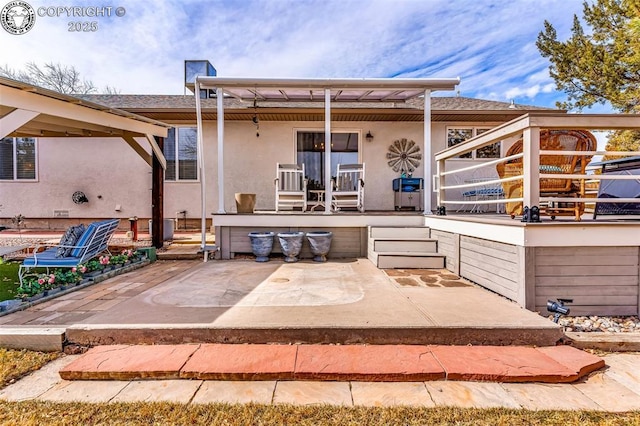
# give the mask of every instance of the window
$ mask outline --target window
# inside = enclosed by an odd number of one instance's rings
[[[167,167],[165,171],[165,180],[169,181],[198,180],[197,139],[197,129],[194,127],[179,127],[169,129],[167,138],[165,138],[163,151],[167,162]]]
[[[486,128],[478,128],[471,127],[467,128],[447,128],[447,147],[451,147],[461,143],[471,138],[481,134],[490,129]],[[477,159],[496,158],[500,158],[500,142],[495,143],[487,146],[458,156],[457,158],[473,158]]]
[[[324,132],[303,131],[297,131],[297,164],[305,164],[305,172],[308,177],[308,189],[325,189],[324,151],[325,147],[325,136]],[[331,140],[331,170],[332,176],[336,176],[337,164],[351,164],[358,163],[358,146],[359,137],[358,133],[352,132],[344,132],[339,133],[332,133]]]
[[[36,180],[36,139],[32,138],[9,138],[0,139],[0,180]]]

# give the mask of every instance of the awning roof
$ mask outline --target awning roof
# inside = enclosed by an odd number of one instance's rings
[[[22,82],[0,77],[0,138],[9,137],[121,137],[140,155],[151,165],[151,157],[134,138],[143,136],[148,142],[164,168],[166,161],[153,136],[166,137],[170,125],[128,112],[104,106]]]
[[[370,78],[332,79],[238,78],[199,76],[195,79],[202,89],[215,89],[222,86],[226,95],[245,101],[273,101],[277,102],[298,101],[324,101],[324,89],[331,89],[331,102],[403,102],[416,97],[424,95],[425,90],[454,90],[456,86],[460,82],[460,78]]]

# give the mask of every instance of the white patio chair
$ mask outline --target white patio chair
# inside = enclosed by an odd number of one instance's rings
[[[283,209],[292,209],[300,207],[303,212],[307,209],[307,180],[305,176],[305,171],[304,164],[300,165],[294,164],[283,164],[277,163],[276,172],[276,178],[274,179],[275,189],[276,211]]]
[[[344,208],[355,208],[361,212],[365,212],[364,203],[364,190],[365,168],[365,164],[338,164],[337,169],[336,178],[332,182],[333,187],[331,205],[334,211],[338,211]]]

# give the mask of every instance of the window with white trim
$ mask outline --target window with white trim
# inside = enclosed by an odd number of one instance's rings
[[[489,130],[489,128],[463,127],[451,127],[447,129],[447,147],[451,147],[457,145],[466,141]],[[499,141],[495,143],[461,155],[455,158],[477,159],[500,158],[501,145]]]
[[[0,140],[0,180],[36,180],[37,176],[36,163],[37,142],[35,138],[7,137]]]
[[[168,135],[164,140],[163,152],[167,161],[167,167],[165,171],[165,181],[193,181],[198,179],[197,133],[197,127],[177,127],[169,129]]]

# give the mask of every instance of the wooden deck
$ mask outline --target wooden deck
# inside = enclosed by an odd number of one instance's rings
[[[438,240],[438,251],[446,256],[446,267],[464,277],[508,298],[533,311],[546,312],[546,302],[551,299],[566,298],[575,300],[570,306],[573,315],[635,315],[639,313],[640,301],[640,221],[625,219],[584,219],[578,223],[571,218],[543,218],[541,223],[523,223],[504,215],[451,215],[425,217],[425,223],[431,230],[431,237]]]

